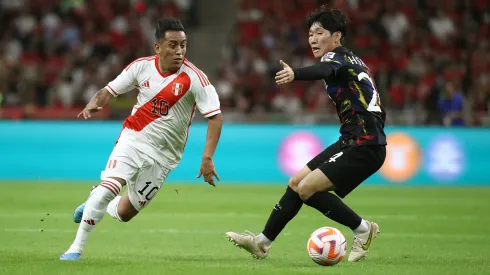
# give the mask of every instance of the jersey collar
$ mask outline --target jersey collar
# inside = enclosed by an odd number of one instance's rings
[[[158,72],[161,76],[165,78],[177,73],[178,72],[180,71],[180,67],[177,71],[165,74],[161,71],[158,64],[159,64],[159,57],[160,56],[156,55],[155,62],[155,66]]]

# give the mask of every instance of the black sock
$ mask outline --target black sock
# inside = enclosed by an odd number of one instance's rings
[[[340,198],[333,194],[327,191],[315,193],[304,203],[316,209],[322,213],[329,218],[343,225],[348,227],[353,230],[357,228],[362,222],[362,218],[345,204]]]
[[[288,186],[286,192],[274,208],[268,220],[262,233],[266,236],[269,240],[274,241],[279,234],[290,220],[294,218],[301,208],[303,204],[303,202],[297,193]]]

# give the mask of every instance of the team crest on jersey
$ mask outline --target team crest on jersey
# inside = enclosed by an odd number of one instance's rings
[[[184,86],[182,83],[174,83],[172,89],[172,93],[176,96],[178,96],[183,92]]]

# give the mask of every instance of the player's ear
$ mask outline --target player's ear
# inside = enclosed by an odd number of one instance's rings
[[[334,33],[335,39],[336,42],[340,42],[342,37],[342,35],[340,31],[338,31]]]
[[[159,54],[161,50],[161,48],[159,44],[157,43],[154,44],[155,51],[158,55]]]

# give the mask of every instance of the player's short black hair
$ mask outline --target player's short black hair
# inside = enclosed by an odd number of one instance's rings
[[[348,19],[346,15],[342,11],[338,9],[334,9],[328,8],[325,4],[317,10],[311,13],[308,23],[308,28],[311,28],[312,25],[317,22],[321,24],[324,29],[329,30],[332,34],[337,31],[341,32],[342,36],[342,41],[347,35],[347,25]]]
[[[185,31],[184,27],[180,20],[176,18],[172,17],[169,17],[161,19],[157,22],[155,34],[155,38],[157,41],[164,38],[167,31]]]

